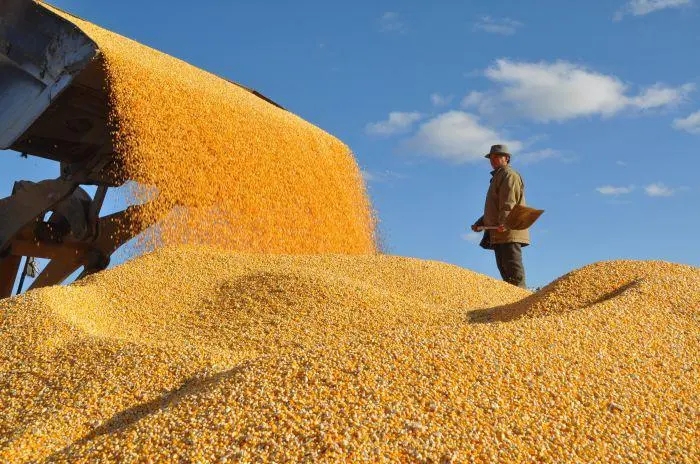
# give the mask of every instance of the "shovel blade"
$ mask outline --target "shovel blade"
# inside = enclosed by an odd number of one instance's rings
[[[507,217],[505,226],[509,229],[514,230],[523,230],[529,228],[542,214],[544,210],[537,209],[517,204],[511,211]]]

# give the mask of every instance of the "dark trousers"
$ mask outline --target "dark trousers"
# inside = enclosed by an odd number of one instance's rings
[[[522,255],[521,244],[517,243],[506,243],[504,244],[497,244],[493,245],[495,253],[497,265],[500,273],[504,281],[519,287],[526,288],[525,279],[525,272],[522,260]]]

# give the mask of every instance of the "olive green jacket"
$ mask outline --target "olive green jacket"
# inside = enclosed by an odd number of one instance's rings
[[[510,167],[510,164],[490,172],[492,176],[486,197],[484,214],[474,225],[481,226],[497,226],[505,223],[506,218],[516,203],[526,206],[524,183],[520,174]],[[506,243],[519,243],[526,246],[530,243],[529,230],[507,230],[503,233],[492,230],[487,231],[490,237],[490,245]]]

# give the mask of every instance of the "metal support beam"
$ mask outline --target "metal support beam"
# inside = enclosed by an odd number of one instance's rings
[[[79,186],[72,182],[59,179],[42,181],[37,183],[28,182],[18,183],[21,188],[17,188],[15,194],[0,200],[0,252],[8,248],[11,241],[24,227],[40,218],[55,205],[67,197]]]
[[[7,298],[12,296],[13,289],[21,261],[22,256],[8,255],[0,259],[0,298]]]

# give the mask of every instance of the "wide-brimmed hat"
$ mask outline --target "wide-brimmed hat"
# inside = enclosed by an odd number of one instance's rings
[[[511,155],[507,146],[508,145],[502,144],[491,145],[490,152],[484,156],[489,159],[491,155],[504,155],[511,156]]]

